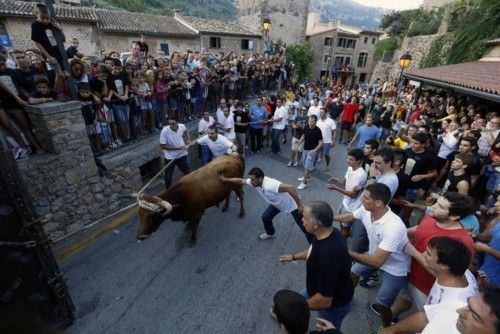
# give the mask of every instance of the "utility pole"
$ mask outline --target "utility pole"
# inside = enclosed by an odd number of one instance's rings
[[[54,31],[54,37],[57,43],[58,51],[60,52],[63,64],[64,69],[69,73],[69,77],[66,81],[67,89],[69,93],[71,98],[75,99],[77,98],[77,94],[76,90],[74,86],[71,82],[71,71],[67,57],[62,37],[59,31],[58,32],[56,28]],[[48,10],[51,18],[56,19],[56,14],[54,8],[54,0],[44,0],[44,3]]]

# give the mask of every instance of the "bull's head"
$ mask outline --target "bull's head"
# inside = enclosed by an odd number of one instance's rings
[[[142,240],[147,238],[151,233],[155,232],[166,217],[172,212],[173,206],[169,202],[165,201],[158,197],[153,197],[145,195],[141,195],[140,199],[138,200],[139,210],[139,228],[136,234],[137,239]]]

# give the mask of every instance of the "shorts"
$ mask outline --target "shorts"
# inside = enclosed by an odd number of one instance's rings
[[[423,306],[427,304],[427,295],[426,295],[412,284],[408,282],[407,283],[400,291],[399,296],[400,297],[412,303],[412,309],[415,311],[421,311],[423,310]]]
[[[299,139],[293,138],[292,137],[292,142],[291,149],[292,151],[303,152],[304,148],[304,140],[299,146]]]
[[[124,124],[128,122],[129,120],[129,106],[127,105],[118,105],[118,104],[112,106],[113,116],[114,114],[114,119],[116,124]]]
[[[88,135],[95,135],[100,134],[101,130],[100,126],[96,124],[97,125],[91,124],[87,124],[85,125],[86,129]]]
[[[341,130],[343,130],[350,131],[352,127],[353,123],[354,122],[342,121],[341,126]]]
[[[356,263],[351,267],[351,272],[361,277],[367,277],[372,274],[379,270],[381,274],[382,281],[376,296],[376,303],[385,307],[390,308],[394,302],[396,298],[402,289],[407,283],[407,276],[395,276],[384,271],[367,266],[360,263]]]
[[[152,102],[148,101],[145,101],[141,100],[140,103],[140,109],[144,111],[145,110],[152,110]]]
[[[321,150],[322,150],[323,155],[325,156],[329,156],[330,155],[331,147],[332,149],[331,144],[331,143],[324,143]]]
[[[310,154],[308,153],[312,150],[304,150],[303,153],[303,161],[304,169],[308,171],[313,171],[314,169],[314,163],[316,159],[317,153],[315,154]]]

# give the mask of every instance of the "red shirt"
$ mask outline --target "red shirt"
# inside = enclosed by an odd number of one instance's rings
[[[471,252],[473,258],[475,251],[473,239],[466,229],[446,230],[437,226],[436,220],[431,215],[426,215],[421,221],[414,234],[412,242],[413,246],[421,253],[426,250],[429,242],[433,237],[442,236],[451,237],[459,240],[464,243]],[[412,260],[411,265],[410,272],[408,276],[408,281],[426,295],[428,295],[436,279],[425,270],[416,260]]]
[[[421,110],[417,109],[410,115],[409,120],[409,124],[413,123],[418,117],[424,114],[424,110]]]
[[[342,119],[340,119],[344,122],[347,122],[354,123],[355,116],[358,111],[359,111],[359,105],[356,103],[347,103],[346,105],[345,103],[343,110]]]

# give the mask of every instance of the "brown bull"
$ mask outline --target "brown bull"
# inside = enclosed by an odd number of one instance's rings
[[[228,209],[231,191],[235,192],[240,202],[240,210],[239,217],[243,217],[245,213],[243,201],[243,191],[242,186],[229,183],[224,183],[219,180],[219,174],[229,177],[243,177],[245,166],[242,157],[224,156],[215,159],[208,164],[191,173],[184,176],[170,187],[154,197],[142,194],[139,204],[140,225],[136,235],[137,239],[144,239],[154,232],[165,219],[169,218],[175,221],[182,221],[189,222],[185,229],[191,231],[190,247],[195,245],[197,228],[201,218],[207,208],[216,206],[225,199],[225,203],[222,212]]]

